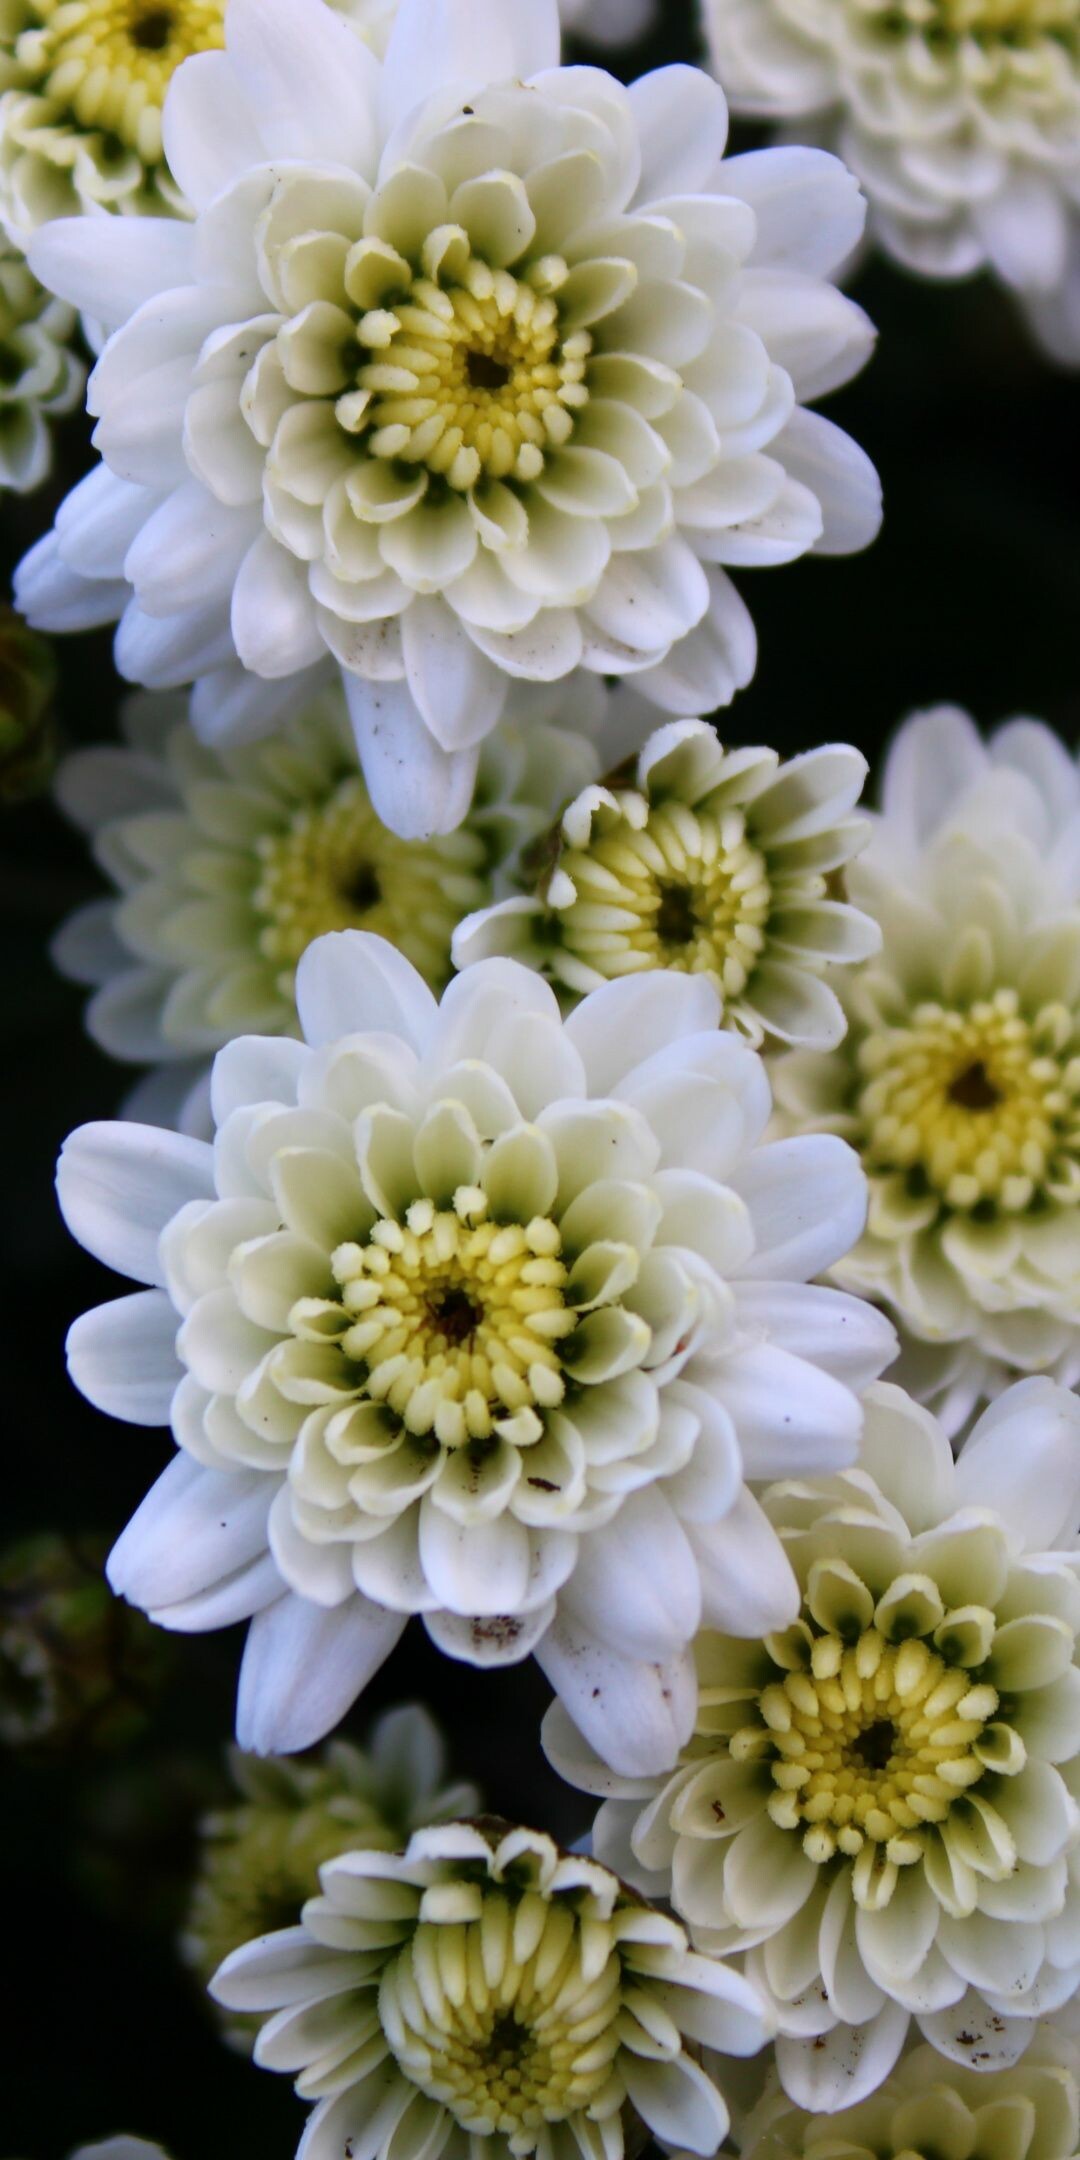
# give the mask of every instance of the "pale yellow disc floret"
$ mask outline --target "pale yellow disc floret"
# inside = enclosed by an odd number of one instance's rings
[[[174,71],[189,55],[223,47],[225,0],[32,0],[30,24],[16,40],[15,57],[25,80],[55,105],[68,111],[77,127],[115,137],[150,167],[162,157],[162,107]]]
[[[1005,988],[961,1011],[930,1002],[915,1006],[907,1023],[870,1032],[859,1048],[858,1061],[863,1083],[855,1105],[864,1132],[863,1159],[870,1172],[918,1171],[950,1207],[967,1210],[987,1201],[1013,1213],[1027,1208],[1038,1193],[1070,1201],[1080,1196],[1080,1060],[1071,1054],[1075,1020],[1065,1006],[1048,1005],[1030,1020],[1021,1013],[1016,990]]]
[[[492,267],[471,253],[465,231],[447,226],[428,237],[422,250],[423,273],[413,276],[405,260],[371,253],[378,243],[361,242],[346,270],[347,289],[374,293],[385,279],[388,289],[360,316],[356,332],[363,354],[355,389],[338,399],[338,418],[349,432],[364,432],[366,449],[377,458],[421,465],[461,492],[485,480],[534,481],[543,470],[547,454],[564,444],[573,432],[575,410],[587,404],[586,365],[592,342],[584,330],[563,335],[555,293],[568,274],[562,258],[543,258],[520,275]]]
[[[488,1220],[488,1197],[478,1188],[461,1186],[446,1209],[423,1197],[409,1206],[404,1223],[381,1217],[364,1243],[345,1243],[332,1254],[333,1276],[341,1291],[337,1331],[344,1356],[365,1370],[361,1394],[394,1410],[409,1433],[455,1447],[499,1435],[526,1446],[542,1437],[544,1411],[558,1406],[566,1393],[558,1345],[579,1323],[563,1294],[567,1278],[558,1226],[543,1216],[522,1224]],[[325,1341],[328,1308],[322,1301],[300,1300],[289,1317],[297,1335]]]
[[[745,814],[739,809],[701,810],[668,799],[652,806],[644,795],[630,789],[617,795],[618,820],[595,829],[586,846],[564,848],[547,900],[556,907],[561,945],[606,978],[661,968],[708,974],[729,999],[741,994],[764,948],[771,904],[767,863],[747,835]]]
[[[943,1822],[957,1799],[985,1775],[986,1764],[976,1751],[1000,1706],[997,1692],[917,1638],[893,1644],[874,1626],[849,1643],[831,1632],[814,1640],[807,1669],[791,1671],[763,1691],[757,1705],[763,1725],[744,1728],[731,1739],[732,1758],[745,1761],[769,1754],[774,1788],[766,1807],[777,1827],[799,1832],[806,1857],[822,1865],[839,1853],[855,1861],[857,1898],[881,1867],[894,1882],[896,1870],[923,1858],[922,1827]]]
[[[898,0],[893,0],[880,12],[887,27],[916,31],[932,41],[937,39],[994,41],[1000,39],[1021,41],[1043,37],[1075,34],[1080,24],[1080,0]]]
[[[356,927],[381,936],[400,949],[429,982],[438,987],[449,977],[451,936],[462,915],[486,897],[485,850],[480,838],[464,829],[428,843],[400,839],[379,820],[360,775],[348,775],[324,801],[300,807],[284,831],[262,835],[256,845],[261,871],[251,901],[260,921],[257,934],[259,952],[283,969],[281,988],[291,994],[293,970],[312,939],[330,932]]]
[[[452,1927],[422,1922],[383,1976],[378,1999],[382,2028],[400,2068],[417,2088],[447,2107],[461,2127],[477,2135],[504,2135],[513,2153],[532,2153],[542,2126],[585,2113],[603,2118],[617,2110],[622,2088],[610,2073],[620,2045],[618,2023],[622,2007],[621,1960],[611,1944],[595,1956],[577,1914],[531,1893],[513,1904],[502,1892],[485,1892],[479,1918]]]

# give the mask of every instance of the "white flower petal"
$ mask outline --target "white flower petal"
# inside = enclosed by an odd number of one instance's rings
[[[438,1010],[430,989],[402,953],[383,939],[362,931],[330,933],[314,941],[303,955],[297,971],[297,1007],[307,1043],[317,1047],[358,1031],[395,1033],[418,1052],[423,1050],[435,1024]]]
[[[165,1282],[157,1248],[162,1229],[175,1213],[189,1201],[213,1197],[212,1153],[205,1143],[149,1126],[118,1122],[92,1124],[79,1128],[64,1144],[57,1171],[57,1191],[62,1214],[73,1234],[98,1259],[116,1272],[158,1287]]]
[[[173,1393],[184,1372],[175,1350],[178,1321],[169,1299],[159,1290],[146,1290],[92,1309],[75,1320],[67,1336],[67,1365],[75,1386],[99,1409],[126,1422],[154,1426],[168,1423]]]
[[[346,673],[345,686],[359,755],[372,801],[384,822],[404,837],[422,839],[454,829],[464,818],[472,798],[477,762],[476,748],[447,752],[438,746],[419,714],[410,690],[402,683],[366,681]]]
[[[112,1589],[138,1607],[164,1613],[170,1605],[218,1585],[266,1552],[267,1519],[275,1482],[258,1471],[234,1475],[208,1470],[183,1452],[175,1457],[152,1487],[110,1553],[107,1570]]]
[[[591,1638],[561,1613],[535,1650],[536,1658],[579,1730],[614,1770],[631,1777],[656,1775],[672,1767],[693,1728],[697,1691],[692,1659],[686,1653],[666,1664],[644,1663],[623,1658]]]
[[[255,1617],[250,1628],[241,1669],[237,1708],[237,1738],[240,1746],[261,1754],[289,1754],[313,1745],[333,1729],[391,1652],[406,1624],[405,1616],[385,1611],[359,1595],[329,1612],[289,1593]]]

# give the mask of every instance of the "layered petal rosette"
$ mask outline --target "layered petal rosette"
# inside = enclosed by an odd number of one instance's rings
[[[177,694],[149,693],[129,699],[122,720],[125,743],[76,751],[63,763],[56,789],[62,809],[91,839],[96,860],[117,890],[76,910],[55,938],[51,955],[61,971],[93,989],[85,1020],[92,1038],[115,1058],[156,1067],[128,1099],[127,1114],[203,1130],[210,1056],[233,1037],[247,1032],[296,1034],[295,966],[313,938],[348,926],[373,931],[398,947],[437,992],[450,977],[452,935],[464,916],[516,882],[515,868],[566,798],[629,739],[627,719],[595,678],[580,673],[563,686],[515,685],[503,721],[483,745],[473,800],[460,828],[427,841],[403,841],[382,823],[359,769],[340,682],[324,669],[271,737],[219,749],[199,742]]]
[[[457,966],[500,952],[542,969],[566,1000],[613,980],[666,967],[704,976],[722,995],[722,1021],[759,1047],[766,1037],[832,1048],[846,1030],[843,1008],[823,977],[830,966],[864,960],[881,946],[876,922],[830,894],[829,884],[871,836],[869,823],[853,813],[867,768],[861,754],[844,745],[825,746],[783,763],[767,748],[724,749],[707,722],[673,722],[649,735],[633,770],[590,784],[567,807],[543,856],[535,895],[510,895],[463,921],[452,941]],[[631,692],[619,698],[631,710],[641,704]]]
[[[218,1054],[213,1075],[214,1145],[132,1124],[87,1126],[66,1145],[58,1181],[66,1220],[93,1253],[150,1286],[77,1321],[68,1345],[75,1383],[102,1409],[137,1423],[171,1423],[180,1451],[124,1533],[109,1562],[114,1587],[171,1628],[203,1630],[253,1615],[238,1706],[241,1744],[286,1752],[312,1743],[338,1721],[416,1612],[444,1651],[483,1666],[536,1655],[581,1722],[630,1770],[665,1768],[691,1730],[696,1696],[690,1642],[702,1621],[749,1633],[788,1623],[797,1591],[778,1539],[742,1480],[853,1462],[862,1420],[856,1392],[890,1360],[893,1331],[867,1304],[808,1284],[859,1235],[865,1185],[852,1152],[830,1136],[759,1146],[771,1103],[761,1060],[717,1027],[718,997],[708,982],[676,974],[604,986],[563,1023],[553,993],[532,970],[492,960],[453,980],[440,1003],[396,950],[361,932],[342,932],[311,945],[297,972],[302,1041],[243,1037]]]
[[[1020,2062],[1009,2069],[985,2073],[944,2062],[929,2047],[913,2048],[873,2098],[826,2116],[791,2107],[781,2093],[770,2093],[756,2110],[739,2145],[744,2160],[856,2160],[930,2160],[944,2150],[971,2160],[1074,2160],[1080,2138],[1080,2098],[1076,2044],[1061,2033],[1042,2027]]]
[[[845,1287],[880,1301],[902,1322],[909,1342],[904,1378],[919,1396],[936,1401],[954,1431],[1010,1371],[1049,1370],[1068,1385],[1080,1377],[1080,772],[1053,732],[1028,719],[1005,725],[984,745],[967,715],[943,706],[913,718],[901,729],[886,765],[881,808],[869,846],[847,876],[850,896],[881,925],[881,955],[837,985],[849,1022],[845,1041],[828,1059],[800,1050],[776,1062],[773,1081],[786,1130],[842,1132],[859,1151],[872,1187],[867,1234],[835,1274]]]
[[[445,1742],[428,1711],[414,1703],[385,1713],[376,1723],[363,1749],[341,1740],[330,1741],[315,1759],[259,1759],[233,1751],[230,1764],[236,1797],[203,1821],[195,1882],[182,1943],[183,1955],[205,1986],[228,1954],[255,1938],[298,1923],[304,1902],[317,1891],[319,1867],[354,1846],[374,1851],[400,1851],[415,1828],[478,1811],[481,1797],[474,1786],[447,1781]],[[224,2020],[225,2037],[240,2051],[249,2051],[259,2021],[232,2015]]]
[[[624,1780],[598,1764],[557,1705],[548,1717],[548,1751],[572,1779],[607,1795],[593,1832],[596,1853],[653,1896],[668,1891],[698,1946],[712,1954],[746,1953],[746,1970],[772,1999],[780,2026],[776,2061],[784,2089],[802,2108],[832,2110],[862,2100],[891,2072],[913,2018],[938,2053],[982,2073],[1016,2062],[1044,2017],[1072,1999],[1080,1979],[1080,1703],[1077,1523],[1080,1518],[1080,1402],[1045,1378],[1017,1382],[985,1413],[956,1464],[941,1427],[897,1387],[870,1389],[858,1469],[832,1477],[776,1483],[761,1501],[799,1580],[802,1604],[796,1624],[753,1644],[706,1631],[698,1641],[700,1698],[696,1732],[669,1780]]]
[[[29,0],[0,0],[0,217],[23,244],[44,221],[80,213],[191,214],[165,158],[162,109],[176,68],[190,56],[222,49],[226,0]],[[331,0],[331,4],[375,49],[384,50],[395,0]]]
[[[263,2068],[294,2073],[299,2096],[316,2104],[301,2144],[304,2160],[388,2160],[392,2153],[422,2152],[434,2160],[462,2160],[478,2150],[493,2159],[619,2160],[643,2130],[696,2154],[713,2155],[730,2121],[716,2077],[701,2069],[696,2042],[732,2055],[752,2055],[771,2029],[760,1995],[738,1974],[693,1952],[679,1923],[645,1904],[596,1861],[563,1852],[544,1834],[488,1818],[416,1832],[403,1855],[354,1850],[321,1869],[322,1893],[306,1903],[301,1926],[250,1943],[225,1961],[211,1990],[229,2009],[263,2014],[255,2058]]]
[[[20,253],[0,240],[0,488],[26,494],[47,479],[53,457],[49,421],[73,410],[80,402],[85,376],[84,368],[70,348],[76,325],[72,309],[45,290],[33,275]]]
[[[1080,13],[1074,0],[902,0],[894,7],[871,0],[703,0],[712,64],[735,110],[809,124],[816,138],[833,144],[860,180],[870,200],[872,232],[884,248],[910,270],[935,278],[961,278],[987,267],[1021,300],[1037,333],[1058,359],[1080,360]]]
[[[867,318],[828,279],[861,230],[863,199],[843,166],[816,150],[726,158],[723,94],[697,69],[663,69],[627,90],[597,69],[559,69],[556,0],[401,0],[383,63],[322,0],[229,0],[223,53],[200,54],[178,71],[166,105],[166,147],[195,222],[56,220],[31,250],[42,276],[114,327],[89,393],[103,463],[73,493],[21,571],[21,605],[41,627],[73,628],[122,616],[116,651],[121,673],[154,688],[198,678],[197,721],[252,726],[289,677],[331,651],[343,669],[362,760],[380,773],[388,821],[412,835],[455,826],[470,797],[479,741],[500,716],[511,678],[558,681],[576,667],[635,676],[648,699],[693,715],[729,700],[754,669],[754,630],[725,569],[861,547],[877,530],[880,494],[872,467],[843,433],[801,405],[856,372],[872,342]]]

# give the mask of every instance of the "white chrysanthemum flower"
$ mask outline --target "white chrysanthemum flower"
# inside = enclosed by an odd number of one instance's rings
[[[478,1812],[482,1800],[473,1785],[447,1782],[445,1743],[437,1725],[425,1709],[415,1703],[384,1713],[361,1749],[344,1741],[330,1741],[315,1759],[263,1759],[232,1752],[231,1769],[238,1796],[205,1820],[193,1894],[181,1948],[205,1986],[226,1957],[247,1942],[299,1922],[303,1904],[317,1891],[319,1870],[326,1861],[352,1848],[400,1852],[415,1828]],[[235,2047],[248,2051],[258,2023],[249,2017],[228,2018],[225,2035]]]
[[[628,717],[595,678],[580,674],[564,686],[515,685],[504,720],[484,742],[472,805],[457,831],[425,841],[403,841],[382,823],[361,776],[343,694],[335,677],[302,690],[275,735],[247,744],[213,748],[198,741],[180,695],[146,694],[130,699],[124,715],[125,745],[76,751],[60,769],[56,788],[63,810],[92,838],[95,856],[120,893],[78,909],[57,935],[52,954],[61,971],[95,988],[86,1023],[93,1038],[113,1057],[159,1067],[131,1098],[128,1113],[202,1129],[209,1058],[232,1037],[249,1033],[297,1035],[295,965],[315,936],[346,927],[369,929],[398,947],[438,993],[451,975],[451,938],[461,919],[507,886],[524,851],[547,827],[566,797],[598,774],[606,757],[634,739]]]
[[[856,2160],[940,2160],[943,2152],[965,2160],[1075,2160],[1080,2138],[1080,2093],[1076,2044],[1064,2035],[1042,2027],[1017,2066],[988,2073],[943,2062],[929,2047],[912,2049],[873,2098],[826,2116],[791,2107],[781,2095],[770,2093],[755,2112],[739,2147],[743,2160]]]
[[[728,2113],[719,2088],[698,2062],[698,2042],[737,2056],[755,2053],[771,2026],[761,1998],[740,1975],[691,1951],[679,1923],[642,1902],[595,1860],[564,1853],[544,1834],[483,1818],[417,1832],[403,1856],[355,1850],[321,1869],[322,1894],[307,1902],[301,1926],[250,1944],[227,1959],[211,1990],[229,2009],[264,2014],[254,2056],[261,2067],[294,2073],[300,2097],[318,2102],[301,2145],[306,2160],[390,2160],[391,2154],[421,2152],[431,2160],[466,2160],[470,2151],[505,2160],[536,2154],[576,2160],[622,2160],[631,2122],[698,2155],[712,2155],[728,2130]]]
[[[761,1499],[799,1580],[803,1608],[794,1626],[752,1644],[708,1631],[698,1641],[700,1703],[695,1734],[670,1780],[625,1782],[597,1764],[556,1706],[546,1728],[552,1758],[577,1782],[609,1794],[593,1833],[596,1853],[653,1896],[667,1890],[703,1951],[747,1954],[746,1970],[773,1999],[779,2021],[778,2066],[785,2089],[802,2106],[834,2109],[871,2093],[893,2067],[912,2018],[940,2053],[984,2071],[1016,2061],[1044,2016],[1072,1998],[1080,1980],[1080,1700],[1077,1523],[1080,1518],[1080,1401],[1047,1379],[1019,1381],[984,1415],[956,1464],[940,1426],[895,1386],[870,1389],[858,1469],[844,1475],[773,1485]]]
[[[61,0],[0,0],[0,214],[7,229],[25,240],[42,222],[82,212],[186,213],[188,206],[170,171],[163,148],[163,107],[174,73],[188,57],[223,47],[225,0]],[[395,0],[330,0],[376,50],[384,51]]]
[[[76,327],[73,310],[44,291],[20,254],[0,240],[0,488],[25,493],[43,483],[51,464],[50,418],[70,412],[79,404],[86,372],[69,347]]]
[[[173,171],[197,211],[195,222],[58,220],[38,233],[31,255],[51,286],[116,325],[91,381],[102,464],[74,491],[20,573],[22,607],[41,627],[75,628],[121,616],[119,670],[153,688],[200,678],[195,720],[242,724],[291,676],[331,651],[342,665],[365,766],[381,766],[389,821],[409,835],[452,828],[470,800],[479,741],[498,720],[511,677],[556,681],[577,667],[635,676],[651,701],[692,714],[726,702],[754,669],[753,626],[722,565],[772,563],[865,545],[880,519],[877,476],[845,434],[799,404],[849,378],[865,361],[872,335],[866,316],[827,281],[862,226],[863,200],[846,170],[822,151],[761,152],[725,161],[722,93],[699,69],[662,69],[628,90],[596,69],[559,69],[556,0],[401,0],[383,64],[321,0],[229,0],[225,52],[198,55],[178,71],[168,97],[165,134]]]
[[[846,1025],[842,1006],[823,978],[830,965],[863,961],[881,945],[875,922],[828,894],[827,877],[844,868],[869,838],[869,821],[853,815],[867,770],[863,756],[845,745],[826,746],[785,763],[769,748],[724,749],[708,723],[673,722],[649,736],[634,768],[603,783],[595,781],[570,803],[544,856],[534,896],[510,895],[467,919],[454,934],[453,953],[459,967],[499,952],[541,969],[569,1000],[613,979],[671,968],[705,976],[721,993],[723,1022],[759,1047],[766,1036],[828,1048],[840,1041]],[[619,702],[640,705],[630,692]]]
[[[1080,11],[1073,0],[787,0],[703,0],[712,63],[735,111],[812,123],[816,135],[835,146],[867,190],[873,232],[884,248],[909,269],[934,278],[958,278],[988,266],[1021,299],[1043,341],[1060,359],[1080,360]]]
[[[893,1354],[892,1329],[864,1302],[809,1285],[860,1233],[866,1186],[852,1152],[830,1136],[758,1146],[771,1104],[760,1058],[717,1028],[718,998],[707,982],[671,973],[603,987],[563,1023],[551,988],[511,961],[484,962],[452,981],[440,1005],[400,953],[362,932],[319,939],[298,966],[297,999],[305,1040],[242,1038],[218,1054],[212,1079],[215,1145],[133,1124],[86,1126],[66,1144],[59,1175],[61,1203],[72,1230],[102,1260],[152,1287],[82,1317],[68,1340],[75,1383],[102,1409],[137,1423],[171,1423],[181,1450],[122,1535],[109,1563],[113,1587],[168,1627],[200,1631],[255,1614],[240,1681],[239,1740],[258,1751],[292,1752],[331,1729],[417,1613],[440,1648],[481,1666],[536,1656],[577,1717],[630,1770],[664,1768],[692,1728],[696,1688],[689,1645],[702,1620],[744,1632],[787,1623],[797,1594],[783,1551],[742,1481],[854,1461],[862,1419],[856,1394]]]
[[[839,985],[849,1024],[844,1044],[827,1058],[800,1050],[777,1061],[773,1083],[787,1129],[840,1131],[860,1152],[872,1188],[867,1234],[835,1273],[844,1286],[885,1304],[914,1340],[906,1377],[921,1395],[948,1406],[952,1428],[1007,1370],[1049,1370],[1066,1382],[1080,1373],[1080,771],[1054,734],[1031,720],[1014,721],[983,744],[968,716],[944,706],[915,717],[902,728],[886,764],[882,807],[868,848],[848,876],[849,895],[881,925],[881,956]]]

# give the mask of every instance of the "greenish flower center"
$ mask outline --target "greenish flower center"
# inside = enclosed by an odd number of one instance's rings
[[[855,1111],[862,1127],[862,1156],[869,1172],[914,1177],[917,1190],[931,1189],[950,1208],[967,1211],[986,1204],[1017,1214],[1042,1196],[1074,1203],[1080,1196],[1080,1068],[1073,1016],[1063,1005],[1044,1006],[1031,1020],[1022,1013],[1016,991],[1002,988],[990,998],[960,1009],[929,1002],[915,1006],[907,1022],[870,1031],[859,1047]]]
[[[300,1300],[289,1316],[298,1337],[319,1342],[337,1338],[343,1358],[356,1369],[356,1394],[393,1411],[410,1435],[454,1448],[504,1435],[520,1446],[534,1443],[543,1435],[543,1412],[561,1404],[566,1388],[559,1345],[578,1325],[578,1315],[563,1295],[568,1278],[557,1225],[540,1216],[525,1224],[490,1220],[486,1195],[477,1188],[461,1186],[447,1209],[421,1198],[409,1206],[403,1223],[380,1217],[364,1242],[341,1245],[331,1257],[338,1301]]]
[[[445,2105],[460,2126],[474,2134],[506,2136],[514,2153],[532,2153],[545,2126],[594,2109],[610,2079],[619,2044],[618,2021],[622,2005],[621,1964],[614,1948],[591,1975],[579,1922],[570,1909],[529,1897],[515,1908],[504,1895],[487,1893],[480,1919],[452,1927],[422,1922],[382,1977],[378,2009],[385,2036],[402,2071],[423,2093]]]
[[[434,986],[441,988],[450,975],[450,941],[460,917],[488,897],[483,845],[477,837],[459,833],[428,843],[401,840],[379,821],[359,774],[342,780],[326,801],[299,809],[283,832],[264,835],[256,845],[261,867],[252,902],[260,921],[258,949],[286,973],[291,990],[291,972],[312,939],[331,931],[358,927],[382,936],[400,948]]]
[[[337,419],[375,458],[427,469],[461,492],[485,480],[533,481],[540,475],[549,453],[570,439],[576,410],[587,402],[585,375],[591,340],[586,332],[563,333],[555,293],[568,274],[561,258],[547,258],[518,275],[494,269],[472,253],[463,229],[447,225],[425,241],[420,272],[382,244],[364,239],[353,247],[344,270],[345,293],[362,307],[353,338],[342,352]]]
[[[562,849],[554,893],[560,939],[565,949],[608,978],[660,967],[711,975],[728,998],[742,993],[764,948],[772,900],[766,860],[747,835],[745,816],[740,810],[707,811],[668,801],[651,807],[643,796],[630,791],[618,797],[620,814],[608,822],[596,821],[588,845]],[[574,896],[561,902],[569,880]]]
[[[15,41],[15,56],[21,69],[40,94],[65,111],[76,129],[105,133],[151,165],[161,158],[161,112],[172,74],[189,55],[223,47],[225,0],[68,0],[29,0],[30,24]]]

